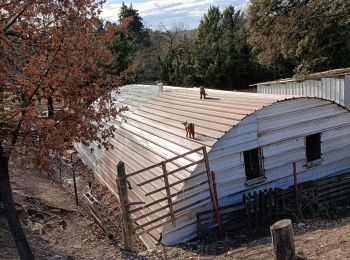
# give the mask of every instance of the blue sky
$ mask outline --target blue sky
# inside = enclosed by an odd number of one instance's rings
[[[230,5],[232,5],[238,8],[244,8],[250,0],[233,0],[229,1],[225,0],[165,0],[135,0],[133,1],[123,1],[128,5],[132,2],[134,9],[138,9],[141,16],[144,20],[146,27],[154,29],[158,29],[160,24],[164,24],[165,26],[170,28],[174,24],[180,25],[182,24],[185,28],[190,29],[197,27],[203,14],[205,14],[210,6],[218,6],[222,9]],[[112,0],[106,0],[101,17],[110,21],[118,21],[118,14],[122,1]]]

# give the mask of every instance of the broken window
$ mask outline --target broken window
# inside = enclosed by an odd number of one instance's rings
[[[243,152],[244,156],[246,179],[249,180],[257,178],[263,176],[262,164],[261,157],[261,152],[260,148],[256,148],[248,151]]]
[[[306,154],[307,162],[310,162],[316,160],[321,159],[321,133],[317,133],[317,134],[310,135],[306,137]]]

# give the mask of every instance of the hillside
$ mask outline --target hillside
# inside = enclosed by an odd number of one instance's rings
[[[221,241],[196,241],[173,247],[160,247],[146,251],[138,242],[138,254],[129,254],[122,251],[122,236],[117,236],[114,243],[106,238],[83,207],[75,206],[74,199],[45,176],[28,169],[14,169],[12,176],[12,183],[17,204],[19,208],[26,209],[28,214],[24,221],[26,223],[25,230],[37,259],[121,259],[125,258],[152,259],[272,259],[271,241],[269,236],[256,239],[250,239],[244,235],[236,237],[226,238]],[[299,254],[307,256],[307,259],[350,259],[350,216],[335,220],[310,220],[294,226],[296,250]],[[16,259],[17,253],[6,224],[2,216],[0,214],[0,259]],[[101,200],[110,203],[111,197],[102,187],[96,183],[92,184],[98,188]]]

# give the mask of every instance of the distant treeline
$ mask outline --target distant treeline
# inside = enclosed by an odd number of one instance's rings
[[[350,0],[252,0],[246,12],[236,10],[231,6],[221,11],[218,7],[212,6],[203,17],[198,28],[194,30],[187,30],[182,26],[164,27],[159,30],[146,29],[138,12],[132,5],[127,6],[123,3],[119,13],[119,23],[129,22],[127,32],[117,32],[109,47],[115,57],[115,61],[110,68],[115,73],[120,73],[126,70],[134,75],[135,81],[160,80],[168,84],[180,86],[194,86],[203,85],[208,87],[225,89],[229,90],[247,88],[250,84],[266,80],[303,75],[310,73],[350,66]],[[108,29],[108,22],[100,22],[99,32]]]

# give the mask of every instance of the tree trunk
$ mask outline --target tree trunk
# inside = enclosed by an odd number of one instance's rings
[[[17,247],[17,249],[21,259],[30,260],[34,259],[32,252],[25,235],[19,220],[17,214],[14,201],[12,196],[12,192],[10,184],[8,163],[9,165],[9,157],[5,155],[1,143],[0,145],[0,199],[3,205],[4,214],[8,222],[12,235]]]
[[[48,117],[52,117],[54,114],[54,107],[53,100],[52,96],[49,96],[47,100],[48,102]]]

